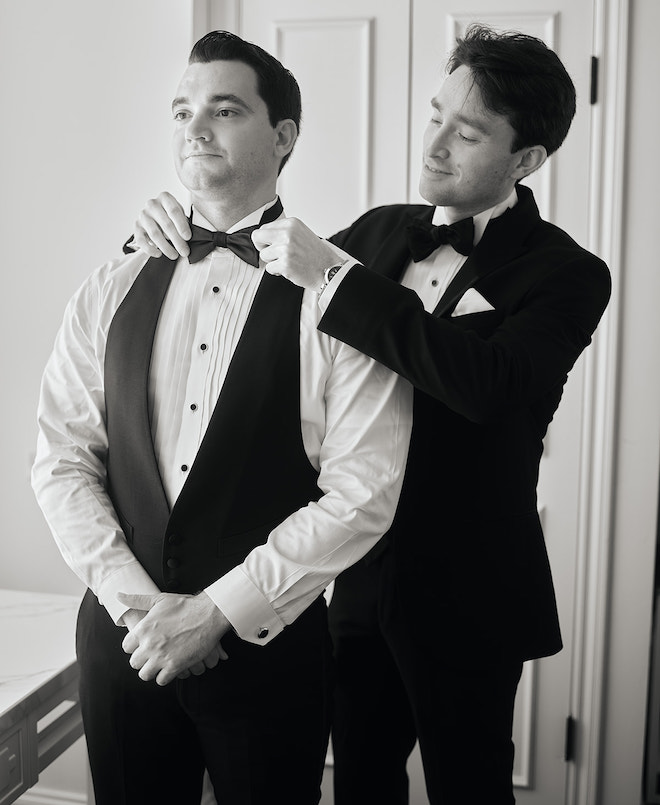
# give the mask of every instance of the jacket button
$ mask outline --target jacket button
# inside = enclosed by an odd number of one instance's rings
[[[260,639],[264,639],[268,636],[269,632],[269,629],[265,627],[260,627],[257,632],[257,637]]]
[[[168,568],[172,569],[176,569],[180,567],[180,561],[175,558],[169,558],[166,563]]]

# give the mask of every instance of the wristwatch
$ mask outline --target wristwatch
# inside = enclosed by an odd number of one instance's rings
[[[320,295],[325,289],[329,283],[338,271],[342,268],[346,261],[342,262],[334,265],[326,269],[324,273],[324,280],[317,293]]]

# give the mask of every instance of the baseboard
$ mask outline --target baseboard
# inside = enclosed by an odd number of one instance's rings
[[[85,793],[64,791],[60,789],[53,789],[42,787],[37,785],[22,795],[18,801],[18,805],[88,805],[88,799]]]

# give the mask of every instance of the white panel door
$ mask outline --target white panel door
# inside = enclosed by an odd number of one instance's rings
[[[411,137],[411,175],[420,168],[422,132],[430,111],[429,101],[442,79],[440,69],[455,39],[471,21],[482,21],[502,30],[518,30],[539,37],[558,53],[576,84],[579,108],[565,144],[527,184],[533,187],[542,215],[567,230],[579,242],[586,246],[588,234],[590,104],[589,100],[592,32],[592,4],[587,0],[483,0],[472,6],[450,0],[415,0],[412,26]],[[568,767],[564,757],[567,718],[570,712],[577,560],[578,556],[580,470],[582,431],[583,364],[581,360],[571,374],[560,409],[547,437],[539,487],[539,502],[556,588],[565,649],[557,656],[526,664],[517,699],[514,737],[517,749],[513,776],[519,805],[555,805],[566,801]]]
[[[287,214],[299,217],[321,235],[329,235],[344,227],[371,206],[405,200],[407,187],[409,47],[409,2],[383,4],[381,0],[334,0],[330,3],[293,0],[250,0],[237,5],[238,34],[270,50],[293,72],[299,82],[303,100],[301,135],[290,163],[284,168],[279,185]],[[210,24],[222,23],[223,17],[211,15]]]
[[[303,97],[302,135],[292,159],[281,176],[280,187],[287,213],[301,218],[323,236],[345,227],[367,208],[384,203],[419,200],[417,185],[423,131],[430,114],[430,101],[442,81],[446,57],[454,39],[470,21],[484,21],[500,29],[517,29],[540,37],[559,54],[577,86],[578,112],[565,144],[530,182],[543,215],[568,231],[580,244],[588,241],[590,107],[589,96],[593,0],[481,0],[473,6],[450,0],[228,0],[199,1],[198,30],[226,27],[272,51],[299,79]],[[579,560],[579,494],[584,370],[580,360],[572,373],[557,417],[551,426],[542,463],[539,499],[556,587],[565,648],[558,656],[526,665],[517,701],[515,728],[516,758],[514,773],[517,802],[526,805],[556,805],[566,801],[567,765],[564,759],[565,724],[570,711],[571,672],[574,655],[574,629]],[[411,758],[411,805],[427,805],[419,756]],[[487,802],[487,784],[475,769],[474,781],[466,781],[466,801],[471,801],[470,787],[475,784],[481,800]],[[332,802],[326,794],[322,805]]]

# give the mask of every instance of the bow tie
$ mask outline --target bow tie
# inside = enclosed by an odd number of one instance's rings
[[[276,220],[283,212],[282,202],[278,199],[275,204],[266,210],[263,214],[259,224],[241,229],[233,233],[216,232],[191,224],[192,236],[189,242],[190,252],[188,259],[191,264],[198,262],[208,255],[217,247],[228,248],[242,260],[255,267],[259,267],[259,254],[251,239],[251,233],[262,225]]]
[[[444,244],[450,244],[459,254],[469,255],[473,247],[474,235],[474,226],[472,218],[467,218],[450,225],[443,224],[438,226],[418,219],[413,219],[406,229],[409,248],[414,262],[419,262],[427,257],[440,246]]]

